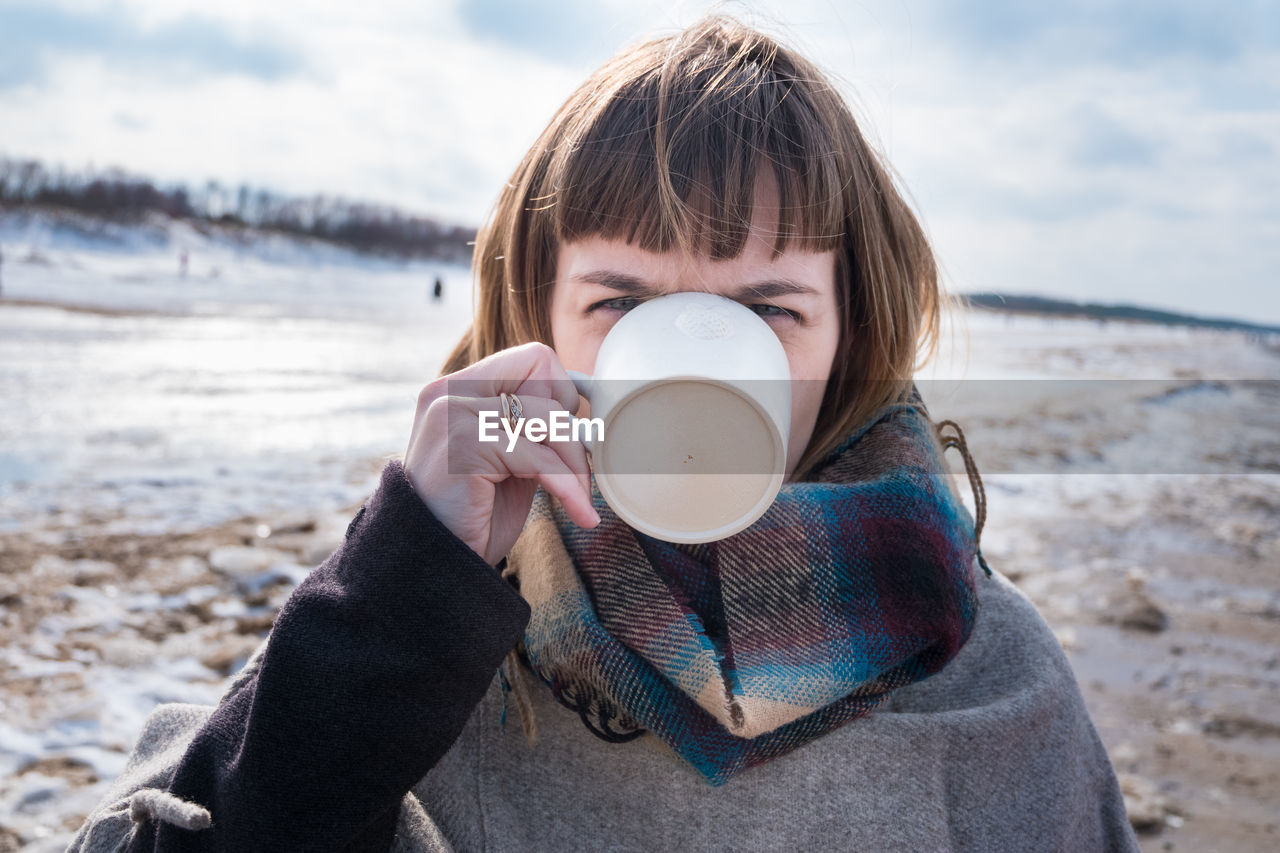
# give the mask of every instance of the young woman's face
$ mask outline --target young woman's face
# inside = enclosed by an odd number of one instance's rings
[[[791,430],[787,463],[788,477],[793,471],[811,437],[840,338],[836,299],[834,251],[817,253],[791,249],[773,258],[773,229],[753,227],[743,252],[731,260],[713,260],[708,256],[689,258],[677,250],[656,254],[622,242],[593,237],[560,246],[550,312],[553,346],[565,368],[593,374],[596,355],[606,334],[625,312],[645,299],[680,291],[703,291],[731,298],[752,309],[774,329],[788,356],[793,384]]]

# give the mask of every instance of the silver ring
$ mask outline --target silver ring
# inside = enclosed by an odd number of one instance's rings
[[[517,431],[523,412],[523,408],[518,396],[501,391],[500,396],[503,417],[509,424],[512,432]]]

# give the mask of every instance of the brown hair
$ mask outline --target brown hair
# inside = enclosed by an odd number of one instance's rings
[[[762,33],[716,14],[670,36],[650,40],[622,51],[593,74],[562,105],[517,168],[477,238],[473,266],[478,288],[475,321],[444,364],[448,374],[502,349],[533,340],[552,344],[549,308],[558,245],[591,236],[625,240],[650,251],[684,250],[729,259],[741,253],[751,224],[757,179],[768,168],[775,179],[780,207],[775,253],[792,244],[811,251],[836,250],[837,299],[842,320],[839,346],[813,436],[794,474],[802,480],[843,438],[883,406],[907,398],[921,343],[928,342],[926,361],[937,345],[943,303],[938,271],[925,234],[883,164],[862,135],[845,101],[814,65]]]

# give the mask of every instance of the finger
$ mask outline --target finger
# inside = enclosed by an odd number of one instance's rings
[[[546,397],[557,401],[563,409],[572,413],[578,411],[580,396],[554,350],[542,343],[532,342],[500,351],[448,376],[448,394],[467,397],[492,397],[504,391]]]
[[[520,394],[519,398],[527,427],[529,419],[536,419],[547,425],[547,435],[536,442],[551,448],[580,479],[585,494],[591,495],[590,474],[586,445],[581,439],[582,435],[590,436],[590,431],[574,426],[572,415],[555,400],[549,398]],[[529,440],[526,433],[520,440]]]
[[[513,476],[525,479],[536,479],[545,490],[559,500],[574,523],[581,527],[595,527],[601,520],[593,505],[589,489],[584,490],[579,477],[550,446],[521,439],[510,453],[501,452],[500,464]]]
[[[509,424],[502,416],[501,399],[497,397],[476,399],[472,398],[458,401],[465,408],[462,417],[475,419],[475,430],[469,430],[464,426],[453,434],[465,437],[469,434],[479,441],[482,428],[488,437],[498,440],[482,442],[489,448],[495,446],[508,453],[517,443],[531,441],[524,431],[530,427],[530,421],[540,421],[547,430],[537,443],[544,444],[554,451],[577,477],[585,495],[591,496],[590,473],[586,449],[581,440],[574,440],[575,429],[571,415],[554,400],[543,397],[519,394],[524,421],[514,441]]]

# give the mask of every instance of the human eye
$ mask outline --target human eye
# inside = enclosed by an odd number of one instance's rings
[[[618,297],[597,302],[588,307],[587,312],[589,314],[601,310],[612,312],[625,313],[639,304],[641,300],[635,297]]]
[[[748,307],[759,316],[768,320],[774,318],[799,322],[803,320],[802,316],[799,313],[781,306],[770,304],[753,304]]]

